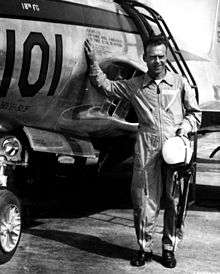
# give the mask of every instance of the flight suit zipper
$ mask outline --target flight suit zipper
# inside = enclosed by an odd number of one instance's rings
[[[159,87],[157,84],[157,88],[158,102],[158,110],[159,120],[158,118],[159,122],[158,120],[159,124],[160,138],[160,148],[162,148],[162,139],[163,133],[162,135],[163,131],[162,133],[163,130],[161,120],[162,115],[161,114],[161,92]]]

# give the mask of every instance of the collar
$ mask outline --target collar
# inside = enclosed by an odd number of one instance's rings
[[[172,74],[171,72],[167,70],[165,75],[161,80],[161,82],[166,82],[169,86],[173,86],[174,82],[173,72]],[[143,87],[145,87],[149,85],[150,83],[155,82],[154,79],[153,80],[147,72],[144,76],[144,80]]]

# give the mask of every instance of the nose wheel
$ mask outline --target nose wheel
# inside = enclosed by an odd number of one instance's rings
[[[0,264],[9,261],[15,252],[21,237],[21,228],[22,224],[21,217],[21,211],[20,204],[17,198],[13,193],[9,191],[4,189],[5,190],[0,190]]]

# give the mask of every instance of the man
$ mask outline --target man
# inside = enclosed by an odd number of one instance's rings
[[[108,96],[114,96],[130,100],[137,114],[139,125],[135,147],[135,153],[132,184],[131,185],[131,191],[134,213],[134,221],[137,239],[140,249],[130,263],[135,266],[141,266],[152,260],[152,237],[154,232],[155,224],[160,208],[160,201],[164,185],[166,200],[164,216],[164,227],[162,241],[162,256],[164,266],[171,268],[176,267],[176,261],[174,253],[176,230],[175,224],[176,212],[176,208],[174,198],[172,194],[173,190],[171,175],[171,170],[166,169],[167,176],[162,177],[163,163],[162,155],[161,151],[164,141],[173,136],[178,135],[186,135],[192,131],[196,131],[200,123],[200,114],[194,92],[189,85],[186,79],[179,75],[172,73],[166,69],[167,57],[167,44],[165,39],[161,36],[154,36],[149,39],[145,49],[144,58],[149,71],[145,74],[128,80],[112,81],[108,80],[106,76],[99,67],[94,49],[88,39],[85,43],[85,49],[90,62],[90,79],[93,85],[104,92]]]

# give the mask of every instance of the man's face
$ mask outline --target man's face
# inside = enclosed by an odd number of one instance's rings
[[[167,52],[166,48],[164,44],[160,44],[162,45],[150,46],[149,45],[146,49],[146,54],[144,57],[144,61],[147,63],[148,69],[149,74],[153,76],[154,77],[163,77],[165,73],[165,69],[167,61]]]

